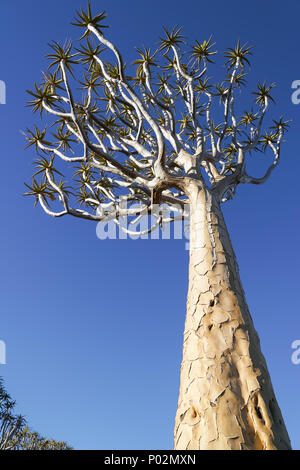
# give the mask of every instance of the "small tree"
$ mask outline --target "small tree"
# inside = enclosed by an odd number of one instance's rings
[[[8,450],[13,448],[12,441],[16,439],[16,438],[22,430],[24,426],[25,422],[23,416],[14,414],[15,401],[12,400],[10,396],[6,391],[3,384],[3,381],[0,377],[0,450]]]
[[[152,213],[155,205],[166,205],[184,215],[188,204],[190,215],[190,253],[189,284],[180,391],[174,436],[176,449],[289,449],[290,441],[275,396],[267,368],[246,302],[234,253],[222,214],[221,204],[233,198],[240,183],[257,184],[265,183],[279,162],[281,143],[288,124],[282,118],[275,120],[268,130],[264,130],[265,117],[271,101],[273,84],[259,83],[251,109],[242,113],[236,110],[236,94],[245,84],[252,47],[239,43],[225,52],[227,75],[220,84],[211,84],[206,70],[216,53],[212,39],[186,47],[181,28],[175,27],[171,32],[165,29],[157,50],[137,49],[136,76],[129,76],[121,54],[117,48],[105,35],[105,12],[93,16],[89,5],[86,13],[81,10],[77,15],[74,25],[83,29],[79,48],[73,48],[71,43],[63,46],[55,42],[51,44],[50,65],[40,84],[32,91],[29,105],[42,116],[46,114],[55,131],[35,129],[27,132],[28,147],[34,146],[40,158],[35,161],[36,171],[28,191],[49,215],[56,217],[68,215],[95,221],[112,220],[120,226],[122,218]],[[250,177],[245,163],[249,154],[269,150],[274,156],[273,162],[261,178]],[[164,211],[155,211],[153,225],[145,233],[177,217],[164,216]],[[69,188],[55,162],[64,161],[68,178],[73,172],[76,184]],[[131,205],[139,203],[139,211]],[[80,85],[80,93],[74,87]]]
[[[61,442],[53,440],[46,439],[38,434],[37,432],[32,432],[26,425],[26,421],[23,416],[15,414],[15,408],[16,402],[12,400],[10,396],[6,391],[3,384],[3,381],[0,377],[0,450],[71,450],[72,448],[68,446],[65,442]]]
[[[21,432],[17,433],[15,437],[10,444],[12,450],[73,450],[72,447],[68,446],[66,442],[49,439],[42,437],[39,433],[31,431],[28,427],[24,427]]]

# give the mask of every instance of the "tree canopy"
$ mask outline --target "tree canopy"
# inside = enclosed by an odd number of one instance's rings
[[[157,48],[153,51],[145,47],[137,50],[137,59],[128,67],[117,46],[106,37],[105,11],[93,16],[89,3],[87,11],[78,11],[73,25],[83,31],[75,47],[70,41],[62,45],[56,42],[50,43],[49,66],[40,83],[28,92],[31,98],[28,104],[41,117],[42,125],[26,130],[27,148],[34,149],[37,156],[32,182],[27,185],[26,195],[34,196],[35,204],[40,203],[45,212],[55,217],[67,215],[98,221],[108,217],[120,225],[119,216],[137,216],[131,205],[138,202],[143,212],[149,214],[154,203],[163,203],[182,210],[186,196],[183,186],[187,178],[198,178],[223,202],[232,199],[239,183],[263,184],[279,162],[281,145],[289,122],[280,117],[265,130],[265,117],[272,100],[273,84],[258,83],[248,110],[241,112],[237,110],[237,94],[245,86],[253,47],[238,41],[235,47],[229,48],[224,53],[226,74],[221,83],[213,83],[207,72],[217,53],[212,37],[189,45],[185,39],[181,27],[176,26],[171,30],[164,29]],[[248,154],[268,151],[273,155],[273,161],[261,178],[249,176],[246,166]],[[152,228],[163,222],[163,216],[159,213]]]

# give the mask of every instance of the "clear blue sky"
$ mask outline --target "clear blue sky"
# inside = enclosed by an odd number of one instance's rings
[[[25,143],[20,131],[39,122],[24,105],[27,99],[25,91],[40,79],[48,43],[52,40],[63,41],[67,38],[78,38],[79,30],[71,26],[74,9],[87,4],[84,0],[52,0],[48,3],[37,0],[1,0],[1,79],[7,83],[7,104],[0,106],[1,203],[0,338],[7,343],[7,365],[0,367],[8,390],[18,403],[18,410],[26,416],[30,425],[44,435],[68,442],[78,449],[170,449],[177,403],[187,287],[188,254],[182,241],[101,241],[96,238],[96,226],[91,222],[66,218],[55,221],[34,206],[31,199],[22,197],[25,182],[31,177],[33,152],[23,150]],[[291,103],[291,82],[300,78],[299,43],[300,4],[290,0],[278,3],[254,0],[247,3],[231,0],[224,2],[154,0],[150,2],[93,0],[94,9],[107,10],[110,27],[109,34],[131,62],[134,57],[134,46],[155,45],[163,26],[183,25],[189,41],[204,40],[212,34],[220,52],[236,43],[237,38],[255,45],[250,83],[264,80],[277,83],[274,92],[276,103],[271,112],[276,118],[282,114],[294,120],[282,152],[282,163],[264,187],[244,186],[239,189],[236,199],[223,208],[240,266],[241,275],[248,301],[269,367],[275,389],[294,448],[300,448],[299,409],[300,366],[291,363],[291,342],[300,338],[299,263],[299,228],[300,107]],[[258,177],[264,162],[260,155],[251,167]]]

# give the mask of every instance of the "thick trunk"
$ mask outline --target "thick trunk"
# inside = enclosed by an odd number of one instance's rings
[[[188,189],[191,213],[190,224],[190,251],[189,284],[181,374],[180,393],[174,434],[176,450],[191,449],[257,450],[290,449],[290,442],[281,413],[276,400],[264,357],[261,352],[259,339],[254,327],[245,299],[239,276],[238,268],[232,246],[218,202],[210,194],[192,183]]]

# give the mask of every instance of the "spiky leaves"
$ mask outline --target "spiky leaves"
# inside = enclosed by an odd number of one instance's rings
[[[79,54],[75,53],[72,53],[72,44],[71,42],[62,47],[59,43],[55,42],[55,41],[48,46],[51,48],[51,53],[46,56],[51,62],[49,66],[49,69],[56,66],[58,70],[62,61],[68,71],[72,74],[72,66],[78,62],[74,59]]]
[[[245,113],[242,117],[240,123],[241,125],[252,126],[254,125],[258,118],[258,113],[253,113],[253,111],[249,112],[250,111],[245,111]]]
[[[34,91],[28,90],[26,91],[34,98],[30,100],[29,99],[27,106],[29,106],[33,108],[34,113],[38,111],[40,112],[40,115],[42,115],[44,108],[43,104],[49,105],[49,106],[53,105],[56,101],[53,91],[53,87],[49,86],[49,84],[47,83],[39,87],[35,82],[34,87]]]
[[[64,151],[62,152],[67,152],[68,150],[72,150],[72,145],[77,141],[73,138],[73,134],[70,130],[64,131],[63,127],[58,127],[56,133],[52,134],[55,139],[59,149],[60,148]]]
[[[175,26],[172,31],[168,31],[164,26],[163,28],[165,33],[165,37],[161,38],[159,43],[160,47],[159,46],[159,51],[163,51],[165,55],[166,54],[170,51],[172,47],[177,47],[184,43],[184,37],[181,33],[182,29],[182,27]]]
[[[210,42],[212,41],[212,36],[209,36],[211,37],[207,40],[206,40],[201,43],[200,42],[196,40],[196,44],[192,47],[191,57],[195,59],[197,62],[199,67],[201,62],[204,58],[207,62],[213,63],[211,57],[212,56],[218,53],[217,52],[212,50],[215,44],[215,43]]]
[[[246,44],[242,45],[241,46],[240,41],[239,39],[235,48],[228,48],[225,53],[224,57],[228,59],[227,60],[225,64],[227,66],[228,70],[232,69],[237,63],[239,63],[242,69],[243,71],[243,68],[244,70],[246,63],[249,67],[250,65],[249,57],[252,53],[253,46],[249,46]]]
[[[286,132],[290,126],[289,123],[293,121],[289,120],[284,120],[283,116],[281,116],[278,121],[273,119],[273,123],[274,123],[270,128],[274,130],[278,136],[279,132]]]
[[[35,131],[28,129],[27,130],[27,134],[25,134],[25,137],[28,142],[28,143],[25,148],[26,149],[32,146],[34,146],[37,153],[39,153],[40,148],[38,144],[50,145],[51,143],[45,139],[46,132],[46,128],[41,131],[39,129],[36,125],[35,127]]]
[[[24,193],[24,196],[34,196],[35,200],[34,207],[36,207],[36,206],[39,201],[39,197],[42,197],[47,206],[50,207],[48,200],[49,197],[52,201],[55,200],[54,192],[47,182],[43,181],[39,183],[34,177],[33,179],[32,186],[31,186],[26,183],[25,182],[25,186],[30,190],[28,192]]]
[[[64,82],[63,81],[58,75],[58,71],[57,71],[53,73],[49,72],[43,72],[43,76],[44,76],[42,83],[42,84],[45,88],[49,88],[50,92],[54,94],[56,90],[63,90],[63,87],[60,85]]]
[[[82,39],[91,34],[88,28],[89,25],[94,26],[99,32],[99,33],[103,34],[103,29],[110,27],[101,23],[105,20],[107,16],[104,11],[97,15],[93,16],[91,9],[91,5],[89,1],[88,3],[87,12],[84,12],[81,8],[80,12],[76,11],[77,16],[72,24],[73,25],[78,27],[85,28],[85,32],[80,39]]]
[[[275,103],[274,99],[273,98],[270,93],[270,92],[275,85],[274,83],[268,86],[267,87],[266,82],[262,83],[264,84],[258,83],[258,86],[257,84],[258,91],[252,93],[256,96],[255,103],[263,107],[267,104],[269,100]]]
[[[88,69],[89,71],[94,70],[95,66],[97,63],[95,59],[95,58],[102,53],[105,49],[99,45],[95,47],[92,46],[89,40],[86,40],[86,45],[82,45],[80,49],[75,49],[79,52],[81,62],[88,65]]]
[[[145,66],[149,73],[151,77],[151,67],[154,67],[158,65],[154,60],[156,53],[151,54],[150,49],[143,48],[145,50],[137,49],[138,55],[139,53],[140,58],[134,61],[132,64],[137,65],[136,74],[137,78],[144,77],[145,75]]]
[[[52,177],[54,177],[54,173],[56,173],[62,176],[64,175],[54,168],[54,156],[52,156],[49,160],[44,157],[42,157],[38,160],[34,161],[35,165],[35,167],[37,170],[33,175],[34,177],[39,174],[42,174],[44,179],[47,180],[46,175],[45,175],[47,171],[51,174]]]

